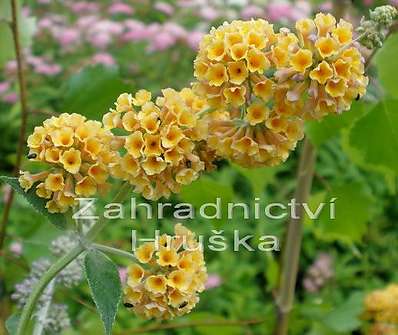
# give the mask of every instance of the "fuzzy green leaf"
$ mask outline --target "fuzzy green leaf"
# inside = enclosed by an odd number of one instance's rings
[[[86,67],[80,72],[72,76],[68,81],[64,89],[65,93],[65,99],[63,109],[65,112],[72,113],[74,112],[82,114],[88,118],[93,119],[101,120],[104,113],[106,113],[118,96],[128,89],[121,79],[117,69],[103,67],[103,66]]]
[[[112,331],[112,326],[114,322],[121,297],[121,284],[120,279],[116,265],[105,255],[99,251],[95,250],[89,250],[85,257],[85,272],[91,290],[92,296],[104,325],[105,330],[105,334],[109,335]]]
[[[392,34],[387,40],[384,44],[382,48],[378,51],[375,58],[375,62],[378,72],[380,80],[387,93],[396,98],[398,98],[398,83],[397,79],[398,75],[398,70],[396,57],[398,53],[398,34]]]
[[[13,335],[16,334],[18,325],[20,319],[20,315],[18,314],[12,314],[6,321],[5,325],[8,333],[9,335]]]
[[[47,201],[46,199],[39,198],[35,193],[35,189],[31,188],[27,193],[21,187],[18,181],[18,178],[4,176],[0,176],[0,180],[9,184],[14,190],[14,191],[23,196],[34,209],[38,212],[43,215],[53,224],[57,227],[61,229],[66,229],[66,220],[64,215],[60,214],[56,214],[49,213],[45,206]]]

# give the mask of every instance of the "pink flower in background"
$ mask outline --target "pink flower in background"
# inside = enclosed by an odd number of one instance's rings
[[[209,6],[205,6],[205,7],[200,8],[199,15],[204,19],[208,21],[212,21],[216,19],[220,16],[219,12],[214,8]]]
[[[38,3],[41,4],[48,4],[52,1],[50,0],[38,0]]]
[[[118,270],[121,283],[124,284],[126,282],[127,278],[127,268],[123,267],[119,267],[119,269]]]
[[[254,5],[250,5],[244,7],[240,15],[242,18],[243,19],[248,20],[252,18],[259,18],[264,17],[264,10],[258,6]]]
[[[165,2],[160,1],[155,3],[154,8],[155,9],[161,12],[170,16],[174,13],[174,7],[171,5]]]
[[[122,2],[115,2],[117,3],[113,3],[108,9],[108,13],[111,14],[119,14],[132,15],[134,12],[133,8],[127,4],[126,4]]]
[[[390,4],[394,6],[398,7],[398,0],[390,0]]]
[[[147,28],[144,24],[138,21],[134,20],[126,20],[125,23],[126,30],[120,38],[124,41],[140,41],[149,38],[151,35],[150,31]]]
[[[13,104],[17,102],[18,101],[18,97],[17,93],[13,92],[6,94],[1,97],[1,100],[6,103]]]
[[[57,40],[59,44],[63,47],[67,48],[79,42],[81,33],[80,32],[80,31],[74,28],[68,28],[60,30],[56,37]]]
[[[40,65],[35,67],[34,70],[36,73],[45,75],[49,76],[53,76],[59,74],[61,71],[61,66],[57,64],[46,64],[44,63]]]
[[[10,87],[10,86],[9,82],[0,82],[0,94],[2,94],[6,92],[7,92]]]
[[[83,31],[90,28],[92,26],[97,22],[101,20],[98,16],[92,15],[87,15],[89,16],[84,16],[79,18],[76,23],[77,28]]]
[[[81,1],[77,2],[73,2],[70,4],[69,5],[69,9],[70,7],[71,11],[77,14],[94,12],[98,12],[99,8],[99,5],[96,3],[94,2]]]
[[[222,284],[222,280],[220,276],[216,274],[209,274],[207,281],[205,285],[206,289],[210,289],[218,287]]]
[[[12,75],[16,74],[17,70],[17,62],[14,60],[10,60],[12,61],[7,62],[5,66],[5,74],[8,75]]]
[[[112,55],[108,53],[102,52],[104,53],[98,53],[93,56],[92,61],[95,64],[101,64],[105,66],[114,66],[116,63]]]
[[[292,5],[290,3],[284,2],[274,2],[269,4],[268,5],[266,10],[267,18],[271,21],[280,21],[285,20],[290,18],[290,13],[292,9]]]
[[[180,39],[185,38],[186,34],[187,34],[185,28],[173,22],[168,22],[163,25],[163,30],[171,34],[178,39]]]
[[[327,12],[331,11],[333,8],[333,3],[331,1],[327,1],[323,3],[322,3],[319,8],[320,11]]]
[[[168,32],[166,31],[160,31],[159,33],[155,34],[151,40],[150,41],[151,43],[148,49],[150,51],[161,51],[166,49],[172,46],[177,42],[177,38]]]
[[[200,42],[205,34],[203,32],[197,31],[188,32],[185,40],[189,47],[190,47],[194,50],[198,50]]]
[[[309,17],[311,14],[311,6],[309,2],[304,0],[298,0],[300,1],[296,1],[296,2],[290,13],[290,17],[289,15],[291,21],[297,21],[304,18]]]
[[[18,242],[12,242],[9,247],[10,252],[14,254],[16,256],[20,256],[22,254],[23,248],[22,243]]]

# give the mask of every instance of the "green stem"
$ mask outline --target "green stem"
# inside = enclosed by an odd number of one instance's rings
[[[75,259],[85,250],[83,246],[79,244],[62,257],[55,262],[43,276],[39,281],[32,291],[23,309],[21,317],[19,323],[16,335],[27,335],[26,330],[32,314],[36,305],[37,301],[40,297],[43,291],[46,287],[57,274]]]
[[[123,257],[128,258],[131,260],[136,261],[136,257],[133,254],[120,249],[115,248],[95,243],[91,245],[96,249],[97,249],[106,253],[112,254]]]
[[[106,220],[102,217],[98,222],[96,222],[86,234],[84,243],[80,243],[53,264],[51,266],[39,281],[32,291],[22,312],[16,335],[26,335],[26,330],[37,302],[43,291],[55,276],[80,255],[86,248],[86,243],[90,243],[106,225]],[[131,185],[127,182],[123,184],[118,193],[113,200],[113,202],[118,202],[125,199],[131,189]]]
[[[314,173],[315,161],[315,149],[307,138],[305,138],[303,150],[300,157],[297,180],[297,187],[294,197],[298,205],[296,209],[296,217],[291,219],[289,223],[285,245],[280,281],[280,285],[276,303],[277,307],[278,321],[274,335],[286,335],[288,331],[289,314],[293,306],[296,283],[299,264],[299,259],[303,233],[303,220],[304,212],[302,204],[307,202],[310,192]]]

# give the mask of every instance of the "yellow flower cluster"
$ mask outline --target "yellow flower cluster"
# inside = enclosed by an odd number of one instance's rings
[[[112,138],[111,132],[104,130],[100,122],[88,120],[82,115],[65,113],[57,117],[52,117],[44,121],[42,126],[35,127],[34,132],[28,138],[27,143],[30,150],[28,156],[31,160],[45,163],[50,167],[45,171],[35,174],[22,170],[19,179],[20,185],[26,192],[36,184],[35,191],[40,198],[48,199],[46,207],[50,213],[65,212],[75,204],[75,197],[89,197],[106,188],[109,174],[108,165],[118,160],[118,155],[111,150]]]
[[[319,118],[329,113],[338,113],[349,108],[353,100],[364,95],[368,80],[364,75],[363,60],[352,39],[352,25],[342,19],[337,25],[334,16],[319,13],[314,20],[307,19],[298,21],[296,25],[297,35],[284,27],[277,34],[270,23],[264,20],[234,21],[212,29],[210,33],[203,38],[198,55],[194,62],[196,82],[192,85],[195,93],[206,99],[213,110],[208,117],[211,121],[209,129],[209,147],[215,149],[217,154],[245,166],[277,165],[287,159],[289,152],[295,148],[297,141],[303,137],[303,119]]]
[[[127,284],[124,290],[125,296],[125,305],[132,308],[136,314],[144,318],[170,319],[190,312],[199,300],[198,293],[204,291],[207,278],[207,272],[201,247],[192,232],[178,223],[175,227],[175,236],[165,234],[159,237],[158,242],[148,242],[140,246],[135,253],[138,263],[131,264],[128,268]]]
[[[374,322],[375,328],[385,326],[389,326],[383,328],[391,330],[395,329],[395,332],[387,333],[388,332],[379,334],[398,334],[398,284],[393,284],[382,290],[377,290],[369,294],[365,299],[365,307],[364,318],[373,322]]]
[[[302,120],[286,107],[297,108],[293,103],[288,106],[278,106],[281,94],[272,75],[275,70],[275,62],[272,56],[275,45],[278,41],[278,35],[274,31],[273,26],[264,20],[234,21],[230,24],[226,23],[211,32],[203,38],[198,55],[194,63],[195,75],[198,80],[193,86],[196,93],[200,96],[206,97],[210,105],[215,111],[208,117],[212,119],[209,130],[209,146],[215,150],[221,156],[245,166],[275,165],[285,160],[303,134]]]
[[[279,48],[281,53],[278,59],[275,77],[278,84],[287,88],[285,99],[286,104],[301,102],[303,116],[307,119],[319,119],[331,113],[340,113],[349,109],[354,99],[358,99],[365,94],[369,79],[364,74],[364,60],[353,39],[353,26],[348,22],[342,19],[337,23],[335,18],[330,14],[317,13],[314,20],[308,19],[299,20],[296,24],[296,35],[287,30],[280,33],[279,40],[275,48]]]
[[[204,144],[207,137],[207,121],[199,119],[198,115],[206,106],[205,100],[201,99],[194,95],[191,89],[186,88],[179,92],[172,89],[162,89],[162,95],[153,103],[151,93],[145,90],[138,91],[133,98],[132,94],[125,93],[121,94],[115,103],[115,109],[104,115],[103,122],[106,129],[120,128],[129,135],[115,137],[120,147],[125,149],[125,153],[117,164],[111,165],[111,172],[113,176],[129,181],[135,187],[135,191],[142,194],[147,199],[156,200],[163,196],[167,197],[172,193],[178,193],[182,185],[186,185],[197,179],[202,171],[211,166],[211,157]]]

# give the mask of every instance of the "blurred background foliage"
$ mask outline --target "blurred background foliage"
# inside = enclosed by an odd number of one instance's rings
[[[307,218],[298,285],[297,303],[292,317],[291,334],[321,335],[356,334],[366,331],[367,325],[361,318],[363,298],[369,291],[397,281],[398,203],[396,192],[398,165],[398,63],[398,34],[392,34],[383,47],[375,56],[368,70],[371,80],[367,96],[353,105],[352,110],[338,117],[331,116],[321,123],[315,121],[307,124],[306,133],[317,148],[316,172],[310,203],[314,205],[337,196],[337,218],[332,221],[325,215],[314,221]],[[318,0],[306,1],[191,0],[161,1],[142,0],[108,1],[27,1],[20,1],[21,31],[27,64],[25,69],[28,82],[29,130],[50,116],[63,112],[76,112],[99,121],[120,92],[145,88],[157,95],[164,87],[183,88],[192,81],[192,64],[200,37],[214,25],[237,18],[261,17],[274,22],[276,26],[292,26],[294,21],[320,11],[332,11],[335,4]],[[201,295],[201,302],[193,313],[174,322],[209,320],[263,320],[259,325],[200,327],[160,331],[164,334],[270,334],[274,320],[273,297],[278,280],[280,252],[235,252],[230,248],[222,253],[205,250],[210,277],[208,290]],[[298,150],[281,167],[248,170],[221,161],[218,171],[202,178],[171,199],[171,203],[188,202],[196,206],[213,201],[219,196],[226,202],[245,202],[253,206],[256,196],[261,204],[276,202],[287,203],[294,192]],[[25,277],[33,260],[51,256],[47,244],[62,233],[33,211],[22,198],[16,197],[10,217],[6,247],[0,261],[0,320],[5,320],[16,308],[10,297],[15,285]],[[14,164],[20,117],[12,37],[7,21],[10,17],[9,0],[0,0],[0,174],[10,174]],[[261,235],[271,234],[283,238],[286,224],[285,220],[235,218],[229,221],[225,217],[219,220],[205,220],[197,218],[186,224],[198,234],[203,234],[206,240],[215,228],[231,241],[234,229],[254,236],[253,245]],[[85,284],[76,288],[57,292],[55,299],[67,305],[72,322],[62,335],[102,333],[102,326],[95,312]],[[169,212],[163,220],[149,220],[140,215],[137,220],[114,220],[100,238],[105,242],[129,251],[131,229],[136,229],[141,237],[153,236],[154,229],[172,232],[172,216]],[[369,9],[385,2],[369,0],[355,0],[344,4],[344,16],[355,25]],[[133,334],[125,330],[156,324],[138,319],[122,306],[117,318],[114,334]],[[0,209],[9,189],[2,184]],[[122,271],[127,264],[125,259],[117,259]],[[30,163],[26,160],[22,163],[27,170]],[[0,334],[6,332],[0,323]]]

